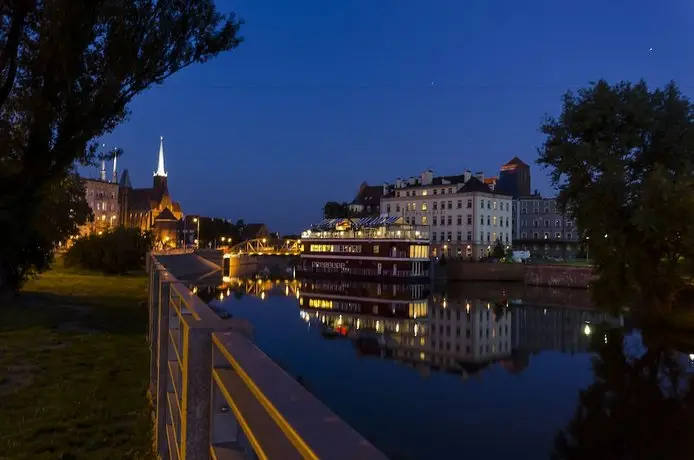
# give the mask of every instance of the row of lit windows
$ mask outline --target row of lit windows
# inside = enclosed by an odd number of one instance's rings
[[[495,210],[499,209],[502,211],[509,211],[511,204],[503,201],[498,202],[495,200],[480,200],[480,208],[485,210],[485,203],[487,209],[491,209]],[[452,199],[447,201],[433,202],[432,205],[432,210],[438,210],[453,209],[453,203]],[[418,209],[417,203],[412,202],[410,203],[406,203],[405,207],[406,211],[417,211]],[[428,209],[428,203],[421,203],[419,210],[426,212]],[[463,209],[463,200],[457,200],[457,209]],[[469,210],[472,208],[472,199],[468,199],[466,206]],[[396,202],[395,209],[396,213],[400,213],[400,204]],[[391,205],[387,203],[386,210],[390,214],[391,210]]]
[[[345,263],[335,262],[312,262],[312,267],[315,268],[323,268],[340,269],[344,269],[345,267]]]
[[[562,233],[557,231],[554,235],[554,239],[558,239],[556,240],[562,239]],[[533,232],[532,235],[532,239],[536,239],[534,240],[540,239],[539,233],[537,232]],[[549,232],[545,232],[542,239],[550,239],[551,235]],[[527,239],[528,237],[528,233],[524,232],[521,233],[521,238],[523,239]],[[565,239],[570,240],[571,240],[573,236],[572,233],[568,232]]]
[[[311,252],[327,252],[350,253],[361,253],[362,249],[361,245],[323,245],[313,244],[309,247]]]
[[[428,258],[429,256],[429,248],[428,246],[420,245],[411,245],[410,248],[409,253],[409,257],[412,258]]]
[[[539,227],[543,220],[533,220],[532,225],[534,227]],[[573,225],[572,221],[568,220],[564,222],[566,228],[571,229]],[[530,222],[524,219],[520,221],[521,227],[527,227]],[[561,227],[561,220],[557,218],[554,222],[554,227],[559,228]],[[547,228],[551,227],[551,220],[544,220],[544,227]]]
[[[509,243],[509,233],[486,232],[486,242],[498,241],[496,239],[502,240],[502,242]],[[449,242],[453,241],[452,236],[452,232],[440,232],[440,242]],[[471,242],[472,240],[472,232],[468,231],[466,235],[466,241]],[[462,236],[462,232],[457,232],[457,237],[456,241],[461,242],[463,241]],[[485,242],[485,232],[481,231],[479,241]],[[432,242],[437,242],[437,233],[432,231]]]

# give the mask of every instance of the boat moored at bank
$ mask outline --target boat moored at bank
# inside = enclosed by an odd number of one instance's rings
[[[305,276],[356,277],[369,279],[388,278],[402,280],[415,279],[428,279],[430,274],[429,227],[404,223],[402,217],[391,216],[356,219],[327,219],[313,226],[302,233],[300,263],[296,271]]]

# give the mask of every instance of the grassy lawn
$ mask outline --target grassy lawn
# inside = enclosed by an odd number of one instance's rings
[[[149,358],[146,340],[147,310],[140,304],[145,298],[146,279],[144,275],[113,277],[62,269],[56,269],[28,283],[19,299],[0,306],[0,459],[151,459],[151,434],[150,411],[146,394],[149,370]]]

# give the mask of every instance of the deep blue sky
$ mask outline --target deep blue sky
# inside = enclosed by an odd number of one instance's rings
[[[170,190],[186,212],[265,222],[274,230],[285,232],[299,231],[320,218],[321,205],[328,199],[351,200],[362,181],[379,184],[431,168],[438,174],[456,174],[467,168],[492,175],[514,154],[533,164],[542,138],[537,131],[544,114],[559,114],[561,93],[602,77],[611,81],[644,79],[656,86],[673,79],[690,95],[694,76],[694,4],[689,0],[525,0],[294,0],[217,0],[220,10],[234,10],[247,22],[241,31],[246,40],[238,49],[203,65],[188,69],[137,98],[131,106],[133,116],[104,141],[127,151],[119,166],[130,169],[135,186],[150,186],[160,135],[164,136]],[[545,172],[533,165],[533,187],[550,193]]]

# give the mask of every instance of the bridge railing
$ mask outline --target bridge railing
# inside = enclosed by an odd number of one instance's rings
[[[154,408],[154,429],[156,454],[162,459],[340,459],[383,459],[387,458],[288,375],[250,341],[251,327],[247,322],[235,319],[223,319],[182,284],[151,254],[148,258],[151,369],[150,392]]]

